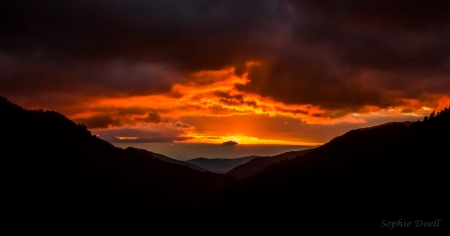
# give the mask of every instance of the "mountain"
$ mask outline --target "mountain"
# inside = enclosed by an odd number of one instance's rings
[[[230,159],[214,158],[216,159],[201,158],[197,158],[185,161],[191,164],[195,165],[199,167],[210,171],[214,173],[218,173],[222,174],[226,173],[237,166],[244,164],[257,157],[258,156],[248,156],[246,157]]]
[[[297,151],[293,151],[284,153],[274,156],[256,157],[246,163],[239,165],[227,172],[227,174],[234,177],[238,179],[243,179],[251,177],[258,173],[262,172],[269,166],[280,162],[285,160],[289,160],[303,155],[311,151],[312,149]]]
[[[208,170],[199,167],[190,163],[170,158],[161,154],[155,153],[142,149],[141,149],[130,147],[126,148],[125,151],[132,153],[134,155],[152,158],[156,158],[163,161],[180,165],[186,166],[194,170],[200,171],[203,172],[207,172]]]
[[[235,183],[234,179],[228,176],[193,170],[192,167],[167,162],[148,156],[140,150],[118,148],[90,133],[84,125],[77,124],[57,112],[37,110],[25,110],[0,96],[0,121],[2,125],[0,137],[2,162],[5,169],[3,174],[6,182],[3,188],[4,200],[11,209],[4,209],[3,213],[8,216],[9,221],[4,221],[5,225],[17,225],[16,233],[38,232],[46,232],[65,235],[70,234],[134,234],[141,231],[176,233],[183,230],[183,219],[211,198],[220,194]],[[172,226],[180,221],[180,228]]]
[[[437,235],[444,226],[428,228],[415,227],[416,222],[430,222],[445,218],[447,213],[444,207],[449,197],[446,187],[448,183],[448,164],[450,137],[450,109],[448,108],[437,114],[433,113],[422,121],[410,124],[400,123],[393,123],[362,129],[350,131],[299,157],[270,166],[263,172],[241,182],[236,188],[224,195],[222,199],[217,201],[217,208],[210,211],[215,222],[225,222],[250,234],[258,233],[269,234],[277,233],[281,229],[292,230],[288,233],[308,232],[321,235],[330,231],[337,232],[341,231],[362,234],[383,235],[389,233],[404,235],[418,234]],[[410,227],[396,227],[390,230],[387,224],[400,221],[412,222]]]

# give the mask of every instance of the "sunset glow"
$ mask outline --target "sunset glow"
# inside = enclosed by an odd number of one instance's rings
[[[85,124],[93,133],[110,142],[151,143],[221,143],[232,140],[240,144],[260,144],[319,145],[350,130],[393,121],[415,121],[432,112],[450,106],[450,96],[448,42],[442,38],[446,31],[446,24],[432,20],[423,22],[427,27],[395,21],[400,16],[385,16],[393,24],[386,24],[370,11],[362,15],[349,10],[346,17],[332,17],[326,5],[281,1],[274,5],[270,4],[253,7],[249,4],[238,3],[246,14],[240,15],[226,7],[213,13],[194,6],[185,11],[175,11],[180,5],[169,3],[164,8],[157,4],[123,3],[124,13],[110,13],[99,5],[78,8],[69,4],[74,10],[72,15],[57,11],[38,13],[27,12],[28,27],[17,26],[18,32],[5,31],[0,46],[0,93],[23,107],[48,109],[58,111],[78,123]],[[54,21],[67,25],[63,30],[43,16],[57,16]],[[97,13],[98,20],[85,21],[84,15]],[[249,17],[246,12],[259,12]],[[67,7],[61,2],[61,10]],[[93,10],[88,14],[85,9]]]
[[[418,99],[402,99],[401,105],[385,108],[372,105],[363,106],[355,110],[336,110],[324,109],[312,104],[288,104],[257,94],[237,90],[236,85],[245,85],[249,83],[248,70],[262,64],[257,62],[247,62],[247,71],[240,76],[235,75],[235,68],[229,68],[213,71],[201,71],[190,74],[179,82],[173,84],[169,92],[138,96],[102,97],[94,97],[84,104],[83,109],[64,107],[69,118],[86,124],[100,137],[110,141],[125,141],[134,142],[154,136],[163,137],[162,141],[194,143],[211,143],[220,144],[227,141],[234,141],[240,144],[269,144],[292,145],[319,145],[329,140],[316,138],[317,134],[301,135],[285,135],[267,127],[268,123],[262,120],[279,120],[280,125],[288,127],[287,130],[300,126],[309,126],[314,125],[323,129],[330,129],[341,124],[353,125],[357,127],[366,125],[367,120],[381,118],[419,119],[434,109],[450,105],[450,99],[446,96],[441,97],[435,96],[436,102],[423,102]],[[142,135],[128,136],[123,134],[123,130],[140,130]],[[202,121],[193,124],[192,120]]]

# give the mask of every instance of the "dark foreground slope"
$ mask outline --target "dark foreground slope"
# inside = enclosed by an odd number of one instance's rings
[[[253,176],[258,173],[262,172],[269,166],[278,163],[282,161],[289,160],[303,155],[311,151],[312,149],[297,151],[293,151],[284,153],[274,156],[269,156],[257,157],[245,163],[234,168],[227,172],[227,174],[235,178],[240,179],[245,179]]]
[[[5,225],[13,226],[16,233],[20,234],[26,232],[51,234],[74,235],[111,233],[116,234],[133,234],[139,232],[183,232],[183,218],[198,220],[189,213],[206,200],[220,193],[235,182],[231,177],[193,170],[189,167],[166,162],[147,156],[139,155],[133,149],[122,150],[94,136],[82,125],[78,125],[57,112],[25,110],[0,97],[1,155],[6,183],[2,191],[7,208],[3,213],[8,220]]]
[[[319,233],[333,230],[360,231],[361,235],[373,234],[382,235],[389,233],[408,235],[420,232],[431,236],[448,227],[446,206],[448,201],[447,187],[448,183],[448,165],[450,137],[450,109],[446,109],[435,116],[433,114],[422,122],[416,122],[408,126],[401,123],[395,123],[369,128],[351,131],[300,157],[271,166],[265,172],[245,181],[221,200],[217,212],[232,217],[224,218],[220,215],[216,215],[216,222],[227,222],[239,229],[245,228],[246,231],[256,233],[275,233],[288,230],[294,233],[308,231]],[[432,221],[443,219],[438,228],[415,227],[415,220]],[[399,220],[412,222],[412,227],[399,227],[389,230],[385,223]]]

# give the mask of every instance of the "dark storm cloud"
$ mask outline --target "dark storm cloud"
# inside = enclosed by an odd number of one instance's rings
[[[0,82],[0,91],[14,94],[21,93],[31,95],[38,93],[46,93],[69,92],[81,93],[85,95],[97,96],[114,95],[112,96],[140,95],[159,92],[169,92],[173,82],[180,76],[165,66],[153,64],[146,64],[142,62],[132,62],[121,60],[115,60],[103,62],[92,62],[79,60],[69,61],[47,60],[36,55],[25,55],[2,54],[0,51],[0,63],[2,63],[0,70],[1,77]]]
[[[269,31],[277,26],[275,19],[286,10],[283,3],[275,1],[243,1],[238,3],[231,1],[146,1],[142,0],[130,1],[121,0],[113,1],[55,1],[45,0],[41,1],[19,0],[17,1],[1,1],[0,6],[0,32],[1,92],[7,95],[59,92],[67,91],[102,96],[125,96],[135,94],[166,92],[170,91],[171,85],[180,79],[174,71],[187,72],[209,69],[220,69],[242,63],[249,59],[257,57],[254,53],[266,43],[255,44],[253,39],[263,32]]]
[[[250,41],[253,36],[250,32],[258,32],[271,25],[271,21],[284,11],[284,4],[276,1],[245,1],[240,2],[226,1],[146,1],[142,0],[132,1],[119,0],[115,1],[34,1],[20,0],[16,1],[2,2],[2,32],[4,36],[1,40],[2,46],[8,51],[26,53],[38,53],[49,58],[80,58],[90,60],[109,60],[113,58],[124,58],[132,60],[145,60],[178,63],[180,67],[190,70],[209,68],[221,69],[226,64],[232,65],[234,59],[246,60],[239,55],[235,54],[250,45]],[[219,56],[211,56],[211,52],[224,52]],[[224,53],[230,50],[234,53]]]
[[[427,94],[450,94],[450,16],[450,5],[445,1],[398,1],[376,0],[322,1],[255,0],[243,1],[182,1],[178,0],[164,1],[125,0],[109,1],[37,1],[17,0],[0,2],[0,80],[0,93],[19,96],[39,93],[64,92],[88,94],[92,96],[117,96],[169,92],[173,83],[185,81],[187,73],[202,70],[213,70],[235,65],[237,75],[245,72],[245,62],[250,60],[263,62],[261,66],[252,67],[249,73],[250,83],[238,86],[242,92],[255,93],[289,104],[313,104],[329,110],[340,110],[332,116],[360,109],[365,105],[386,107],[404,104],[403,98],[420,99]],[[223,98],[223,103],[242,103],[243,99],[223,93],[215,95]],[[209,83],[207,78],[196,83]]]
[[[282,52],[262,65],[251,70],[249,76],[251,80],[250,84],[238,86],[241,91],[251,92],[274,98],[290,104],[314,104],[326,109],[342,109],[349,112],[361,109],[365,105],[375,105],[383,108],[404,104],[403,98],[418,99],[428,93],[444,95],[450,93],[450,46],[448,42],[450,33],[450,5],[443,1],[432,1],[418,4],[404,1],[336,1],[326,4],[322,1],[295,1],[297,15],[291,26],[291,43],[288,50]]]
[[[324,18],[342,23],[347,23],[386,30],[408,29],[420,30],[432,27],[439,27],[445,25],[449,21],[448,14],[450,7],[447,1],[443,0],[417,1],[397,0],[398,1],[386,0],[352,0],[330,1],[324,1],[304,0],[293,3],[305,7],[309,10],[314,11],[320,18]]]
[[[395,105],[395,100],[388,96],[388,91],[381,91],[374,87],[368,87],[364,84],[360,84],[359,81],[352,81],[350,77],[339,76],[339,72],[335,72],[326,65],[320,63],[319,65],[310,61],[296,64],[293,60],[291,65],[286,61],[263,65],[251,69],[249,75],[251,82],[246,85],[239,85],[236,87],[240,90],[274,98],[289,104],[309,104],[318,105],[323,108],[332,109],[350,107],[361,107],[367,104],[377,105],[384,107]]]

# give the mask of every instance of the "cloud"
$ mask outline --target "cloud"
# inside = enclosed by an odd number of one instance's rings
[[[149,113],[148,112],[148,116],[144,118],[138,118],[134,119],[137,121],[144,122],[156,123],[160,123],[161,121],[161,119],[159,115],[154,111]]]
[[[284,112],[296,114],[308,114],[308,111],[306,110],[294,109],[294,110],[279,108],[275,109],[281,112]]]
[[[248,50],[238,52],[247,46],[251,46],[252,32],[266,31],[265,27],[276,28],[271,22],[287,11],[285,3],[265,0],[240,2],[226,1],[211,2],[206,0],[187,3],[179,0],[161,2],[145,1],[140,0],[136,1],[95,2],[84,0],[72,2],[39,1],[20,0],[2,3],[3,14],[2,44],[12,51],[20,53],[39,52],[46,56],[103,61],[113,58],[123,58],[134,61],[153,61],[178,64],[180,68],[195,71],[202,69],[220,69],[226,64],[230,65],[236,60],[246,61],[242,57]],[[235,53],[224,53],[220,56],[211,56],[211,52],[218,50],[223,52],[230,51]]]
[[[110,126],[116,126],[118,125],[118,121],[114,119],[112,119],[112,117],[108,115],[102,115],[95,115],[88,118],[80,118],[75,120],[75,121],[85,125],[89,128],[91,129],[102,128],[107,128]]]
[[[215,93],[214,91],[214,95],[220,98],[219,101],[224,104],[227,105],[238,105],[244,103],[243,94],[239,94],[231,95],[229,93],[220,91],[216,91]]]
[[[117,127],[125,125],[135,125],[138,123],[149,123],[158,124],[162,122],[162,119],[156,111],[148,111],[152,108],[145,108],[136,106],[126,107],[109,106],[103,107],[95,107],[91,108],[87,106],[83,109],[84,113],[93,114],[85,118],[85,116],[72,118],[77,122],[81,123],[85,125],[91,129],[98,129],[112,127]],[[141,116],[146,113],[148,114],[144,117]]]
[[[238,143],[234,141],[225,141],[227,142],[223,142],[222,145],[230,146],[234,146],[238,145]]]
[[[3,75],[0,81],[0,91],[9,94],[37,95],[45,93],[49,94],[65,92],[71,94],[81,94],[85,96],[97,97],[102,96],[112,96],[117,97],[135,95],[139,95],[161,93],[167,93],[171,91],[172,86],[180,77],[175,71],[166,66],[158,65],[145,62],[132,62],[119,59],[112,59],[108,61],[100,62],[80,61],[76,60],[72,61],[65,61],[65,59],[49,59],[34,55],[20,55],[4,54],[0,49],[0,59],[2,56],[6,66],[0,68],[0,71]]]
[[[411,2],[379,0],[326,2],[307,0],[192,1],[170,0],[164,2],[139,0],[131,1],[49,1],[16,0],[0,2],[0,35],[0,93],[29,107],[42,106],[60,111],[93,128],[139,125],[143,122],[167,128],[169,133],[188,124],[164,126],[160,116],[176,121],[179,117],[192,115],[215,116],[254,114],[273,116],[288,116],[314,123],[334,123],[342,121],[354,121],[350,114],[397,108],[416,113],[422,106],[433,107],[443,106],[450,91],[450,45],[446,36],[450,34],[450,4],[444,1]],[[185,134],[161,134],[157,137],[180,137]],[[145,139],[152,136],[138,136]]]
[[[179,141],[186,141],[190,139],[192,139],[192,137],[172,137],[162,136],[158,136],[158,137],[130,138],[121,139],[116,137],[114,137],[107,140],[113,143],[163,143]]]
[[[179,122],[175,123],[175,126],[181,128],[191,128],[191,126],[190,125]]]
[[[170,124],[164,124],[167,126],[163,127],[156,125],[149,127],[122,128],[113,128],[107,129],[93,130],[92,132],[97,135],[101,138],[110,142],[115,143],[151,143],[185,141],[193,138],[186,134],[183,130],[180,130]]]
[[[444,1],[439,0],[435,0],[424,2],[414,2],[413,4],[403,1],[375,0],[362,1],[354,0],[334,2],[320,2],[312,0],[295,1],[295,3],[312,11],[324,19],[338,21],[340,24],[349,23],[357,24],[366,27],[389,30],[407,29],[408,30],[422,30],[426,28],[444,26],[448,21],[448,11],[450,8]]]

